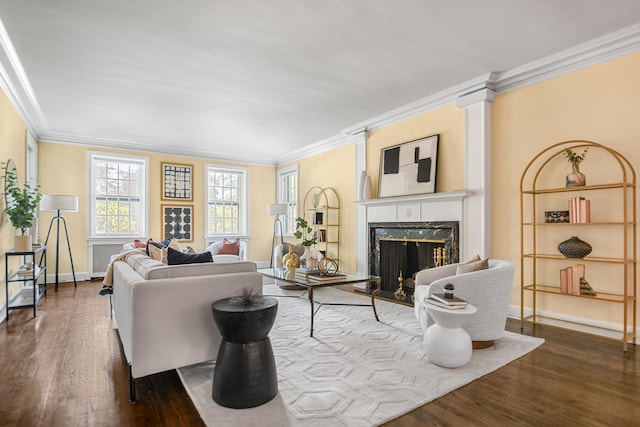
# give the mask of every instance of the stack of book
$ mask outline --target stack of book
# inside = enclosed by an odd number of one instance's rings
[[[303,279],[307,279],[310,274],[319,274],[320,270],[316,268],[311,268],[301,267],[295,269],[295,276],[298,278]]]
[[[431,296],[425,299],[426,303],[453,310],[456,309],[463,309],[468,305],[467,301],[455,296],[451,298],[445,298],[443,294],[432,294]]]
[[[560,270],[560,292],[564,294],[581,295],[581,279],[584,279],[585,275],[585,265],[579,264],[573,267],[569,267]]]
[[[312,273],[307,275],[308,281],[319,282],[333,282],[347,279],[346,278],[346,274],[335,273],[327,274],[316,273]]]
[[[24,266],[22,266],[18,269],[17,274],[18,276],[23,277],[32,277],[32,276],[35,272],[33,268],[28,268]]]
[[[569,200],[569,217],[570,223],[590,223],[590,200],[583,197],[575,197]]]

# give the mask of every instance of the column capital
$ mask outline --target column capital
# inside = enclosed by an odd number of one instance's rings
[[[456,100],[456,106],[459,108],[464,108],[477,103],[482,102],[493,102],[495,98],[496,93],[491,89],[486,87],[475,91],[461,96]]]

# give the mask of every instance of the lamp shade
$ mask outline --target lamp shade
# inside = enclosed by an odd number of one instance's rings
[[[41,200],[40,205],[40,211],[53,211],[78,212],[78,196],[66,195],[44,195]]]
[[[283,215],[287,213],[287,205],[285,204],[268,204],[267,207],[267,213],[270,215]]]

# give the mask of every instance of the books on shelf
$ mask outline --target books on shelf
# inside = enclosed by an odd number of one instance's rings
[[[574,267],[568,267],[560,270],[560,292],[564,294],[579,295],[581,294],[581,282],[584,281],[585,271],[585,265],[579,264]]]
[[[575,197],[569,200],[569,217],[570,223],[590,223],[590,200],[583,197]]]
[[[346,279],[346,274],[336,273],[328,274],[312,273],[307,276],[308,280],[318,282],[332,282]]]
[[[429,304],[448,309],[452,310],[459,309],[463,309],[467,306],[467,302],[465,300],[464,304],[450,304],[444,303],[439,300],[434,299],[432,294],[432,296],[425,299],[425,302]]]
[[[20,277],[27,277],[29,278],[33,276],[33,275],[37,275],[39,271],[39,267],[28,269],[23,266],[17,270],[16,274]]]

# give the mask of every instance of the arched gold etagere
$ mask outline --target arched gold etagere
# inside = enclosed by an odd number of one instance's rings
[[[636,339],[637,283],[636,174],[630,161],[617,151],[596,142],[581,140],[571,140],[553,144],[536,155],[525,168],[520,181],[521,247],[521,322],[549,323],[562,327],[570,323],[588,327],[582,330],[605,329],[622,342],[624,352]],[[560,271],[564,265],[579,263],[597,279],[590,283],[596,295],[565,293],[561,287]],[[545,218],[548,211],[566,211],[572,197],[590,197],[590,221],[576,223],[552,222]],[[557,250],[557,243],[577,234],[588,234],[594,253],[581,258],[567,258]],[[566,148],[581,154],[586,148],[588,154],[582,163],[587,185],[567,187],[564,181],[566,173],[572,171],[567,167]],[[615,321],[588,321],[594,303],[584,303],[585,309],[576,313],[576,307],[587,300],[621,307],[621,316],[615,315]],[[573,313],[562,313],[564,298],[577,298],[570,303]],[[593,174],[585,171],[587,164]],[[622,325],[618,330],[610,325]]]
[[[328,187],[323,188],[318,186],[314,186],[309,189],[306,194],[303,201],[304,217],[313,229],[316,234],[317,240],[317,249],[322,255],[336,260],[340,267],[340,199],[335,189]]]

